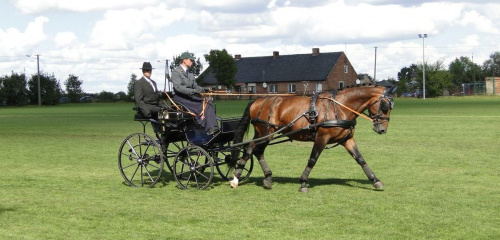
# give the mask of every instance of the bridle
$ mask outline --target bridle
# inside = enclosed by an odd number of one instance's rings
[[[382,123],[381,120],[389,122],[390,121],[390,117],[384,116],[380,113],[383,113],[393,109],[394,105],[394,101],[392,96],[388,96],[382,95],[381,97],[372,103],[367,106],[365,110],[368,109],[369,114],[367,114],[363,112],[363,114],[371,119],[374,125],[378,125]],[[380,102],[379,107],[376,114],[372,114],[369,109],[378,102]]]

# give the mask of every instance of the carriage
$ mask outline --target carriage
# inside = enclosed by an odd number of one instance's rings
[[[269,189],[272,185],[272,173],[265,160],[264,153],[267,146],[293,140],[314,142],[310,157],[300,178],[301,186],[298,191],[307,192],[307,180],[310,173],[322,151],[339,145],[343,146],[360,166],[375,188],[380,189],[384,186],[369,167],[361,154],[353,137],[357,117],[360,116],[372,122],[374,131],[380,134],[386,133],[390,119],[389,116],[394,104],[392,96],[396,88],[387,89],[380,86],[371,85],[355,87],[337,92],[337,90],[306,96],[281,97],[276,95],[256,99],[248,104],[242,117],[218,119],[221,131],[213,135],[209,135],[196,122],[191,112],[183,105],[172,101],[170,106],[159,113],[157,120],[146,119],[136,113],[134,120],[142,122],[144,132],[132,134],[124,139],[120,147],[118,158],[119,169],[127,185],[139,187],[143,186],[152,187],[161,180],[165,164],[170,171],[181,189],[191,188],[206,189],[210,184],[214,176],[214,168],[224,180],[230,181],[231,187],[236,188],[239,182],[248,178],[253,170],[255,156],[264,173],[263,185]],[[160,124],[161,130],[153,137],[145,133],[146,123]],[[249,124],[253,124],[255,135],[252,140],[244,142],[243,137]]]
[[[204,189],[209,186],[216,171],[223,180],[230,180],[236,164],[231,157],[231,152],[236,148],[231,143],[236,128],[240,120],[238,117],[217,119],[221,131],[213,135],[208,135],[204,129],[197,124],[193,116],[187,108],[179,103],[173,102],[168,107],[159,112],[157,120],[143,117],[135,106],[134,120],[142,124],[142,132],[131,134],[124,139],[119,149],[118,163],[121,174],[127,185],[138,187],[152,187],[163,179],[162,175],[166,167],[173,175],[180,188],[184,189],[191,188]],[[146,134],[146,127],[148,123],[160,125],[160,131],[153,136]],[[253,169],[253,157],[244,170],[243,180],[248,178]],[[241,149],[237,146],[237,150]]]

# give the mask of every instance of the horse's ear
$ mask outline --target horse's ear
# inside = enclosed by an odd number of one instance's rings
[[[394,87],[391,87],[385,90],[384,95],[387,96],[392,96],[397,90],[397,86],[392,86]]]

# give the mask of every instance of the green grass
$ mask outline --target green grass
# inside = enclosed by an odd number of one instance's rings
[[[272,191],[262,188],[262,172],[257,164],[249,180],[236,189],[232,189],[218,176],[207,190],[180,190],[169,172],[166,185],[153,188],[133,188],[125,186],[117,166],[118,149],[123,139],[131,133],[142,131],[142,126],[133,120],[132,103],[66,105],[47,107],[0,108],[0,239],[353,239],[500,239],[500,170],[498,145],[500,141],[500,97],[473,97],[469,98],[397,99],[387,135],[379,135],[373,132],[368,121],[359,118],[355,136],[361,152],[371,167],[386,186],[385,191],[375,191],[359,166],[341,147],[324,151],[310,175],[310,193],[298,193],[300,175],[304,168],[313,143],[292,142],[271,146],[265,152],[275,181]],[[218,115],[225,117],[242,115],[246,101],[219,102],[217,106]]]

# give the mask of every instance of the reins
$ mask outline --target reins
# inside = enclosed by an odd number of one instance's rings
[[[334,102],[348,110],[355,114],[364,118],[367,120],[368,120],[373,123],[374,120],[371,118],[353,109],[352,109],[341,103],[332,98],[319,97],[321,98],[319,99],[326,99]]]

